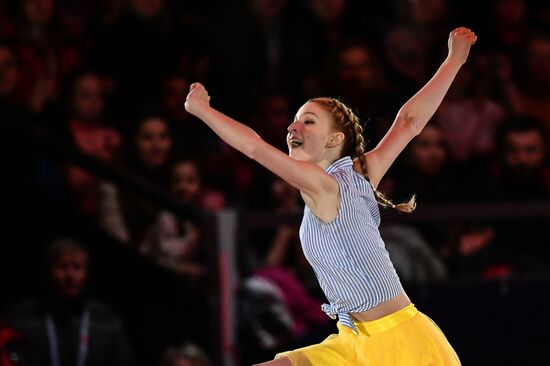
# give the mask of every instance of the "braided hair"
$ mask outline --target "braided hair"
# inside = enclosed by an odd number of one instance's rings
[[[356,114],[340,100],[333,98],[315,98],[308,101],[317,103],[324,107],[333,117],[337,128],[346,135],[342,152],[342,156],[350,156],[353,160],[358,159],[361,169],[361,174],[368,180],[368,174],[365,156],[366,144],[363,134],[363,128]],[[395,204],[382,193],[373,187],[374,194],[378,203],[385,208],[393,208],[402,212],[412,212],[416,206],[415,195],[407,202]]]

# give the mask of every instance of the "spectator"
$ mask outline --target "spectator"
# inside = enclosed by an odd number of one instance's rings
[[[515,116],[508,119],[498,132],[498,138],[500,150],[500,161],[491,168],[492,176],[494,177],[496,186],[491,189],[495,198],[501,200],[536,200],[550,197],[550,167],[548,163],[548,143],[545,139],[546,129],[541,120],[528,116]]]
[[[203,246],[200,230],[198,226],[174,213],[167,211],[161,211],[158,216],[156,222],[147,232],[146,236],[141,245],[140,249],[143,254],[150,256],[160,264],[178,273],[195,279],[204,276],[207,271],[208,254]],[[171,191],[172,195],[181,202],[211,212],[217,212],[224,207],[225,198],[221,193],[204,187],[197,162],[191,159],[185,159],[177,161],[173,168]]]
[[[212,189],[206,186],[204,182],[204,178],[200,168],[199,161],[191,158],[184,158],[175,162],[172,168],[172,173],[171,190],[173,195],[179,200],[187,204],[192,205],[209,212],[217,212],[225,207],[225,198],[221,192]]]
[[[486,15],[489,21],[479,25],[483,26],[487,26],[486,35],[488,37],[487,44],[510,57],[513,63],[517,63],[522,55],[524,46],[529,40],[532,35],[534,22],[527,0],[490,0],[488,4]]]
[[[447,203],[460,199],[459,194],[460,178],[457,174],[452,162],[449,157],[449,148],[446,137],[438,123],[434,121],[427,125],[419,135],[412,140],[405,150],[403,160],[392,170],[390,175],[386,177],[381,185],[386,192],[397,200],[402,200],[416,193],[419,203]]]
[[[515,217],[513,221],[505,220],[495,223],[472,223],[453,235],[456,239],[451,254],[455,273],[467,275],[501,276],[515,274],[547,273],[550,262],[550,254],[546,240],[547,219],[519,220]],[[499,151],[498,159],[490,166],[490,181],[480,185],[479,197],[497,202],[550,200],[550,168],[548,164],[547,145],[544,138],[546,132],[541,121],[527,116],[516,116],[508,119],[502,126],[498,133]],[[480,175],[487,175],[487,170],[482,170]],[[480,179],[475,179],[481,183],[485,182]]]
[[[400,98],[396,90],[387,77],[382,63],[375,49],[362,42],[347,42],[337,51],[334,69],[330,76],[332,92],[348,102],[351,108],[364,115],[368,114],[369,123],[366,124],[366,135],[373,140],[368,142],[374,146],[389,127],[393,117],[392,112],[399,107]]]
[[[68,132],[71,140],[78,150],[107,162],[114,162],[119,158],[119,154],[122,143],[122,137],[117,130],[105,124],[103,118],[105,102],[103,94],[103,86],[101,78],[95,73],[84,72],[75,79],[71,101],[71,115],[68,125]],[[69,187],[72,193],[75,205],[81,212],[91,215],[97,212],[97,199],[98,182],[96,176],[77,166],[69,165],[66,169],[66,173]]]
[[[373,34],[383,33],[382,26],[379,16],[380,8],[384,11],[392,5],[378,3],[376,9],[365,2],[357,2],[346,0],[307,0],[307,9],[312,19],[303,16],[305,22],[310,29],[314,30],[315,35],[313,39],[317,44],[319,54],[316,58],[320,67],[318,71],[312,73],[305,78],[301,97],[308,98],[312,96],[326,94],[326,75],[321,75],[326,64],[345,44],[350,43],[362,44],[368,40],[369,44],[375,43],[377,37],[372,37]]]
[[[15,40],[17,44],[17,52],[20,63],[21,75],[21,84],[25,91],[26,104],[33,112],[40,113],[48,102],[54,101],[58,98],[63,80],[82,65],[82,50],[78,45],[79,38],[82,34],[79,23],[65,13],[61,11],[55,0],[27,0],[19,2],[10,19],[11,23],[4,27],[4,37]]]
[[[547,59],[550,54],[550,36],[545,32],[540,31],[531,35],[524,47],[521,55],[516,62],[498,52],[493,67],[496,72],[495,84],[501,91],[501,98],[511,114],[528,115],[543,121],[546,130],[550,131],[550,97],[549,89],[550,83],[550,63]],[[550,143],[550,132],[549,132],[546,140]]]
[[[135,361],[133,352],[121,321],[108,307],[95,300],[86,292],[89,258],[88,253],[80,243],[68,238],[55,239],[48,247],[45,259],[45,294],[14,304],[6,313],[6,321],[22,334],[28,342],[30,350],[36,359],[36,365],[52,366],[76,364],[99,365],[133,365]]]
[[[427,81],[429,70],[433,68],[434,64],[444,57],[445,51],[442,47],[447,36],[449,25],[449,18],[452,13],[449,2],[445,0],[419,0],[415,1],[398,1],[397,15],[393,18],[394,24],[384,36],[384,54],[394,83],[399,86],[405,95],[412,93]]]
[[[253,252],[255,257],[253,267],[280,268],[284,268],[293,272],[304,286],[312,293],[319,295],[319,288],[314,274],[301,249],[298,233],[298,226],[290,224],[282,224],[272,230],[260,230],[252,236],[253,247],[248,249]],[[276,177],[272,177],[271,182],[269,196],[269,206],[263,209],[276,213],[284,215],[298,215],[303,209],[298,200],[299,196],[299,192],[294,188],[284,181]]]
[[[403,162],[394,169],[388,177],[384,179],[380,186],[395,199],[402,200],[414,194],[418,197],[419,205],[424,205],[455,202],[460,200],[460,176],[449,159],[449,150],[445,137],[437,123],[432,123],[425,127],[417,137],[413,139],[405,151]],[[421,223],[413,226],[394,224],[385,225],[381,226],[381,235],[387,242],[387,247],[396,265],[397,270],[403,280],[416,283],[442,280],[447,277],[447,269],[442,257],[442,251],[448,240],[448,225],[437,223]]]
[[[475,162],[488,157],[495,151],[495,145],[494,136],[497,128],[505,117],[505,109],[491,97],[488,85],[490,81],[485,75],[486,67],[486,60],[482,57],[472,58],[472,63],[466,65],[457,76],[447,95],[436,112],[436,117],[447,142],[450,154],[449,158],[455,162],[466,164]]]
[[[307,261],[301,249],[297,225],[289,224],[282,224],[271,230],[259,231],[251,235],[251,245],[244,254],[244,259],[249,261],[246,278],[243,284],[243,306],[263,306],[259,302],[254,305],[247,302],[257,298],[253,296],[248,298],[256,289],[253,284],[266,283],[273,288],[282,306],[288,314],[288,326],[290,336],[279,339],[274,344],[282,345],[277,342],[307,343],[313,339],[320,338],[326,335],[331,325],[320,310],[321,300],[323,296],[312,268]],[[276,177],[272,179],[269,210],[281,214],[298,215],[303,208],[298,203],[299,191],[280,178]],[[263,323],[267,321],[255,312],[241,320],[249,327],[254,328],[253,322]],[[260,331],[256,328],[254,336],[259,338],[261,343],[267,347]],[[277,340],[276,330],[271,329],[267,331]],[[269,324],[262,324],[269,329]]]
[[[526,114],[541,120],[544,124],[547,132],[546,142],[550,142],[550,40],[550,36],[545,33],[539,33],[532,36],[526,45],[524,56],[522,63],[522,72],[518,87],[519,93],[515,94],[520,98],[516,102],[513,95],[510,96],[510,103],[517,106],[516,114]]]
[[[131,136],[127,148],[125,163],[127,171],[142,179],[158,189],[168,190],[170,179],[170,166],[173,146],[171,131],[167,122],[162,116],[152,113],[143,115]],[[155,221],[159,211],[159,207],[149,200],[135,193],[120,189],[115,185],[109,182],[101,182],[99,190],[99,224],[109,234],[123,243],[139,248],[147,236],[148,231]]]

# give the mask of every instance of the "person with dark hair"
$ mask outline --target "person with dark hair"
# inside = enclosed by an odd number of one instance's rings
[[[168,189],[170,182],[170,166],[173,148],[173,140],[170,125],[161,114],[152,111],[142,115],[130,135],[124,162],[126,169],[148,183],[160,189]],[[141,245],[149,229],[153,224],[160,209],[157,204],[131,191],[124,190],[110,182],[104,181],[99,184],[99,224],[109,235],[125,244]]]
[[[44,264],[44,293],[40,296],[12,305],[5,313],[6,322],[22,335],[28,343],[36,365],[50,366],[73,365],[91,366],[118,365],[130,366],[135,363],[134,353],[121,320],[111,309],[90,297],[86,291],[89,257],[88,252],[82,244],[70,238],[58,238],[50,243],[46,250]]]
[[[491,190],[497,199],[538,199],[550,196],[550,173],[548,163],[548,148],[549,144],[546,139],[547,133],[544,123],[538,118],[525,115],[511,116],[497,132],[497,138],[499,153],[499,159],[491,168],[492,174],[496,181],[497,190]]]
[[[119,157],[120,149],[122,145],[122,137],[120,132],[106,124],[103,119],[105,102],[103,81],[99,75],[93,72],[84,72],[75,77],[70,99],[70,116],[66,128],[71,142],[78,150],[107,162],[115,162]],[[96,215],[98,200],[97,194],[98,188],[98,180],[96,176],[76,165],[67,165],[65,169],[66,179],[76,208],[82,213]]]
[[[471,222],[466,224],[453,235],[455,242],[450,245],[448,255],[451,268],[455,275],[468,276],[499,277],[503,276],[548,273],[550,262],[550,251],[547,244],[547,232],[548,220],[542,217],[524,220],[519,213],[515,218],[486,222]],[[472,197],[478,200],[497,202],[534,202],[550,199],[550,169],[544,124],[538,119],[524,115],[512,116],[505,120],[497,132],[496,137],[498,152],[489,166],[474,175],[475,187],[471,191]]]
[[[207,253],[202,233],[197,225],[184,217],[170,210],[160,210],[154,223],[148,231],[147,235],[141,244],[140,252],[151,257],[159,264],[176,272],[181,275],[197,279],[207,274]],[[172,170],[170,193],[178,201],[204,211],[216,213],[225,207],[225,198],[222,193],[208,188],[203,184],[203,177],[199,169],[199,162],[191,158],[181,158],[173,165]]]
[[[370,363],[380,365],[460,365],[458,357],[441,330],[425,315],[417,310],[405,292],[379,233],[380,213],[377,204],[410,213],[415,207],[415,199],[396,205],[377,190],[378,184],[403,149],[423,128],[433,115],[468,56],[470,48],[478,39],[470,29],[461,27],[450,32],[448,40],[448,55],[434,75],[425,86],[401,107],[392,126],[374,150],[366,152],[362,128],[357,116],[337,98],[314,98],[307,101],[298,111],[293,121],[287,128],[288,155],[262,140],[251,128],[234,120],[210,106],[210,97],[204,86],[199,83],[192,84],[186,102],[187,110],[202,120],[229,145],[254,160],[298,189],[305,203],[304,214],[300,230],[300,237],[305,256],[313,268],[328,302],[322,305],[322,310],[333,319],[339,318],[339,333],[318,344],[278,354],[275,360],[261,364],[274,366],[305,365],[350,365]]]

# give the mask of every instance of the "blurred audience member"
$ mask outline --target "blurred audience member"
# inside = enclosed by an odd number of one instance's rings
[[[401,201],[415,194],[419,204],[426,203],[449,203],[460,199],[457,193],[461,184],[460,177],[449,158],[449,147],[446,137],[437,121],[431,121],[421,132],[418,136],[414,138],[406,149],[402,160],[381,183],[381,187],[396,201]]]
[[[172,166],[171,192],[177,199],[187,204],[192,205],[209,212],[217,212],[225,207],[225,198],[221,192],[211,189],[204,184],[204,178],[200,168],[199,161],[191,158],[187,158],[176,161]]]
[[[453,258],[454,271],[458,274],[469,275],[500,276],[514,274],[547,273],[550,263],[550,252],[547,242],[548,218],[523,219],[519,216],[510,220],[503,220],[492,223],[471,223],[461,228],[458,233],[454,233],[455,241],[453,246],[449,247],[448,255]],[[499,151],[498,158],[489,169],[489,179],[486,178],[488,170],[481,170],[476,178],[478,190],[476,198],[480,200],[501,202],[520,201],[535,202],[541,200],[545,201],[550,199],[550,166],[548,162],[547,144],[544,138],[546,133],[542,121],[526,116],[515,116],[508,119],[501,127],[498,134]]]
[[[142,116],[130,137],[125,158],[125,165],[126,171],[142,179],[147,183],[158,189],[168,189],[170,180],[170,166],[173,146],[171,131],[167,121],[158,114],[153,113]],[[135,192],[120,188],[109,182],[101,182],[99,190],[99,222],[101,227],[113,237],[124,243],[134,245],[138,248],[146,236],[149,229],[156,219],[159,209],[158,205]]]
[[[364,116],[368,121],[365,127],[365,133],[371,147],[375,145],[389,127],[394,118],[393,111],[398,108],[399,98],[397,91],[389,81],[382,63],[375,50],[364,42],[350,42],[344,44],[338,49],[334,63],[331,67],[332,71],[330,75],[330,88],[331,92],[343,99],[353,109],[357,111],[359,115]]]
[[[267,243],[267,251],[264,256],[262,261],[266,267],[285,267],[296,273],[301,282],[308,288],[317,288],[314,275],[311,267],[307,261],[301,249],[297,225],[286,224],[280,226],[275,229],[275,233],[267,235],[266,238],[272,238]],[[278,178],[273,178],[271,186],[271,212],[290,215],[299,214],[303,208],[299,203],[299,192],[293,187],[286,182]]]
[[[487,26],[486,35],[487,44],[512,58],[514,63],[517,62],[523,52],[524,45],[529,41],[533,31],[533,20],[529,11],[527,0],[489,0],[486,14],[488,22],[484,22],[481,26]]]
[[[515,112],[521,114],[526,114],[536,118],[542,120],[547,131],[547,136],[546,141],[550,143],[550,36],[546,33],[539,33],[532,36],[526,44],[522,65],[522,72],[519,81],[519,93],[511,95],[510,103],[519,107]],[[519,97],[517,101],[513,100],[514,96]]]
[[[104,123],[103,117],[105,104],[102,80],[97,74],[84,72],[75,79],[71,97],[71,113],[68,125],[68,131],[71,140],[78,150],[107,162],[114,162],[118,157],[122,143],[122,138],[118,131]],[[76,207],[85,214],[95,214],[97,210],[97,199],[98,182],[96,176],[77,166],[71,165],[66,168],[68,184],[73,196]]]
[[[198,226],[176,214],[169,211],[160,211],[155,224],[147,231],[147,235],[141,244],[140,250],[143,254],[148,255],[160,264],[180,274],[194,278],[202,276],[206,273],[207,253],[205,249],[201,244],[201,234]],[[172,195],[181,202],[209,212],[217,212],[225,206],[225,198],[220,192],[209,189],[203,186],[202,179],[197,161],[190,159],[176,161],[173,167],[171,190]]]
[[[21,72],[21,84],[25,91],[26,105],[33,111],[40,114],[45,104],[58,98],[61,86],[65,78],[77,69],[82,66],[82,45],[77,42],[82,34],[79,23],[65,13],[61,11],[55,0],[23,0],[14,8],[10,19],[12,23],[3,28],[5,38],[16,40],[17,46],[17,51]]]
[[[495,148],[494,134],[505,115],[505,109],[489,96],[488,80],[483,74],[486,62],[482,55],[474,58],[459,72],[447,95],[436,112],[436,117],[448,144],[450,154],[449,158],[458,163],[471,163],[481,158],[486,158],[494,152]]]
[[[297,340],[309,332],[315,332],[316,328],[326,326],[327,322],[321,311],[311,311],[315,308],[319,309],[322,295],[313,270],[307,261],[301,249],[298,232],[298,224],[280,224],[273,230],[258,232],[251,237],[251,246],[246,249],[252,252],[244,253],[246,259],[250,260],[251,278],[267,280],[279,289],[283,303],[287,308],[292,319],[292,334]],[[272,181],[270,199],[271,207],[269,211],[284,215],[298,215],[302,209],[298,201],[299,191],[276,176]]]
[[[390,74],[394,83],[407,95],[412,94],[428,80],[428,71],[432,69],[431,62],[435,65],[444,58],[446,50],[442,48],[451,28],[449,16],[453,13],[450,9],[450,3],[445,0],[417,0],[413,1],[397,1],[397,15],[393,20],[394,24],[384,36],[384,54],[390,68]]]
[[[45,291],[43,295],[15,304],[6,312],[6,321],[25,337],[29,344],[29,348],[36,360],[36,365],[53,366],[77,364],[96,365],[131,365],[135,363],[134,355],[122,322],[108,307],[90,297],[86,290],[86,285],[88,278],[89,258],[88,253],[80,243],[68,238],[61,238],[53,241],[47,248],[44,266]]]
[[[550,168],[548,158],[548,143],[545,137],[547,132],[541,120],[528,116],[514,116],[509,118],[499,131],[497,137],[500,147],[500,159],[498,163],[492,166],[490,170],[495,181],[495,185],[491,187],[490,193],[495,199],[504,200],[535,200],[545,198],[550,198]]]
[[[393,199],[399,202],[410,198],[413,194],[417,196],[419,206],[457,202],[460,198],[461,191],[460,187],[462,180],[449,158],[449,148],[445,137],[439,125],[434,120],[424,128],[421,132],[406,148],[403,161],[382,180],[380,187]],[[413,226],[403,225],[384,225],[381,229],[381,234],[388,242],[388,250],[396,264],[396,268],[405,280],[412,282],[425,282],[442,280],[447,277],[447,270],[442,258],[442,251],[448,241],[448,225],[444,223],[420,223]]]

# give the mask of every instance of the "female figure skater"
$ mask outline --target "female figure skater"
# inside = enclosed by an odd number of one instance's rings
[[[210,107],[210,98],[205,88],[199,83],[192,84],[185,105],[188,111],[203,121],[228,144],[256,161],[298,189],[305,203],[303,220],[300,229],[300,236],[304,253],[311,264],[329,303],[321,308],[332,318],[339,318],[337,335],[331,335],[321,343],[276,355],[275,360],[261,364],[272,366],[320,365],[325,366],[352,365],[461,365],[458,357],[442,332],[429,318],[416,309],[404,291],[379,234],[380,215],[377,204],[410,212],[415,206],[414,198],[406,203],[395,205],[376,190],[377,185],[402,150],[424,127],[437,109],[460,68],[466,61],[471,46],[478,39],[470,29],[460,27],[451,32],[448,41],[448,56],[428,83],[402,106],[388,132],[374,149],[365,153],[361,125],[351,110],[338,100],[330,98],[311,99],[300,108],[288,129],[287,142],[289,150],[288,156],[262,140],[253,130]]]

